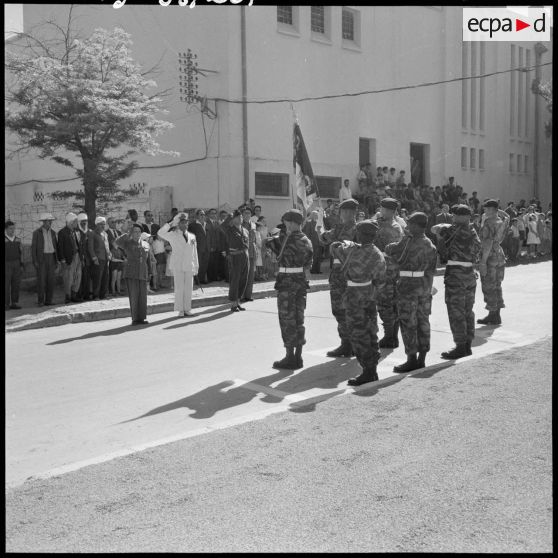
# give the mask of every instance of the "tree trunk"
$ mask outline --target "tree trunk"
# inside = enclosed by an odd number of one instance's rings
[[[84,176],[83,180],[84,190],[84,199],[85,211],[88,216],[90,228],[94,228],[96,216],[97,182],[97,169],[98,161],[91,158],[84,158]]]

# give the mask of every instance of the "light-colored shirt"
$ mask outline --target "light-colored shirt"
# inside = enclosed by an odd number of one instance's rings
[[[109,244],[107,232],[103,231],[100,233],[103,238],[107,255],[107,259],[109,262],[112,258],[112,256]]]
[[[43,226],[42,230],[44,239],[44,253],[46,254],[50,254],[55,252],[52,240],[51,230],[46,230]]]
[[[339,201],[341,202],[347,199],[351,199],[352,197],[352,193],[350,187],[346,187],[344,184],[340,189],[339,194]]]

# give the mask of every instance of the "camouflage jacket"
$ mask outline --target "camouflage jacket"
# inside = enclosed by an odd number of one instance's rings
[[[306,235],[299,231],[295,231],[288,235],[283,232],[276,236],[272,237],[267,241],[267,245],[276,255],[280,267],[308,267],[312,263],[313,250],[311,242]]]
[[[398,293],[403,295],[412,293],[422,295],[430,294],[437,263],[437,251],[431,240],[427,238],[424,234],[413,236],[407,231],[399,242],[390,244],[385,248],[386,255],[390,256],[398,268],[398,271],[424,271],[424,277],[405,277],[399,276],[397,283],[397,289]]]
[[[345,240],[354,241],[356,237],[356,222],[352,222],[347,224],[339,223],[335,225],[332,229],[323,231],[319,236],[320,241],[325,244],[329,244],[335,241],[341,241]]]
[[[337,242],[332,243],[331,248],[332,254],[342,262],[342,269],[347,280],[361,283],[366,282],[371,280],[375,289],[382,288],[385,281],[385,271],[386,267],[384,257],[381,251],[373,244],[366,244],[364,245],[349,241]]]
[[[486,218],[481,227],[479,234],[482,245],[482,259],[488,259],[495,260],[498,265],[504,265],[506,261],[504,252],[500,244],[504,240],[509,221],[504,221],[498,216]]]
[[[394,218],[390,222],[380,215],[379,217],[372,219],[378,224],[379,228],[374,240],[374,244],[384,253],[387,245],[391,243],[398,242],[403,236],[403,230]]]
[[[478,263],[481,249],[481,242],[477,233],[472,224],[456,225],[458,224],[440,224],[438,227],[438,233],[440,237],[437,247],[441,263],[445,264],[449,260]]]

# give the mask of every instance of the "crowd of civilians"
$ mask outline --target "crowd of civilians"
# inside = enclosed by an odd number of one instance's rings
[[[67,213],[65,226],[56,233],[51,228],[54,217],[47,213],[41,215],[42,226],[33,232],[31,251],[37,278],[38,306],[52,305],[56,273],[61,270],[66,303],[105,299],[135,292],[136,284],[129,281],[140,281],[147,294],[175,287],[171,265],[172,249],[168,234],[165,239],[157,233],[160,229],[151,210],[144,211],[142,224],[136,210],[130,209],[125,219],[98,216],[91,230],[86,213]],[[249,263],[245,288],[237,302],[252,300],[253,282],[273,279],[279,267],[274,254],[266,246],[265,239],[277,232],[281,224],[270,230],[261,207],[251,199],[232,214],[225,210],[199,209],[188,215],[187,232],[194,237],[197,255],[195,281],[199,286],[218,281],[229,282],[232,257],[230,246],[229,226],[238,213],[239,225],[247,232]],[[396,172],[396,168],[378,167],[374,177],[369,164],[361,167],[354,190],[346,179],[339,190],[339,200],[327,199],[323,210],[324,228],[329,229],[339,222],[339,202],[352,197],[360,203],[357,220],[374,217],[384,197],[396,198],[400,205],[395,219],[404,226],[413,211],[426,212],[430,220],[427,231],[435,224],[452,221],[450,208],[456,204],[466,204],[472,208],[474,226],[479,229],[483,219],[482,200],[477,197],[477,192],[468,193],[450,177],[446,185],[436,187],[406,183],[405,171]],[[552,206],[543,212],[539,199],[508,201],[505,211],[510,215],[510,224],[503,246],[509,261],[516,262],[523,256],[534,258],[552,254]],[[15,234],[15,223],[5,221],[5,309],[18,309],[20,283],[23,266],[23,253],[21,241]],[[313,244],[314,256],[310,273],[321,273],[321,262],[329,258],[328,249],[319,242],[315,227],[319,217],[318,205],[322,202],[316,202],[309,210],[303,230]],[[132,264],[123,238],[117,242],[124,234],[142,248]],[[182,214],[174,207],[167,222],[177,229]],[[187,315],[190,308],[183,308]]]

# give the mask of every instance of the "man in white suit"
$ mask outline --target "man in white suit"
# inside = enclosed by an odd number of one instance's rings
[[[198,273],[198,261],[196,241],[195,235],[187,231],[188,217],[187,213],[178,213],[171,222],[164,225],[157,232],[158,236],[170,243],[172,250],[172,257],[170,263],[174,279],[174,285],[175,299],[174,308],[179,317],[191,316],[191,305],[194,276]]]

